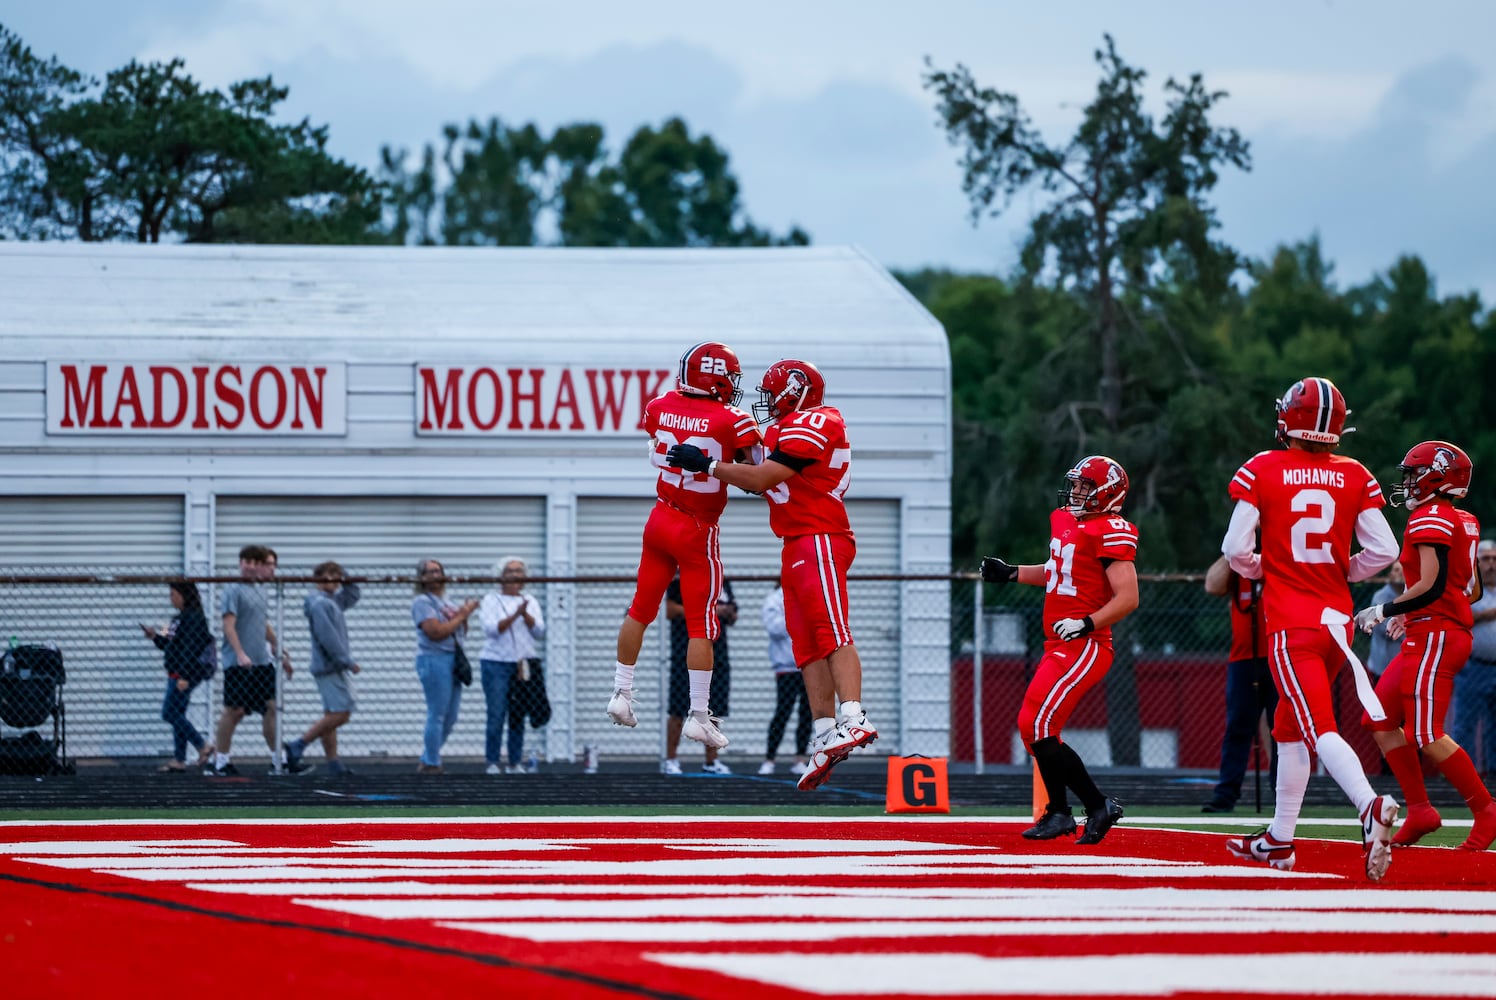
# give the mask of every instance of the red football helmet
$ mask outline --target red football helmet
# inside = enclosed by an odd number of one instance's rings
[[[818,369],[812,363],[787,358],[777,362],[767,369],[757,389],[761,400],[752,407],[759,424],[780,419],[791,413],[821,405],[824,397],[825,381]]]
[[[1343,395],[1328,378],[1311,377],[1296,382],[1277,402],[1277,441],[1286,446],[1288,438],[1334,445],[1347,430],[1344,425],[1349,413]]]
[[[1066,482],[1059,492],[1061,505],[1077,517],[1088,514],[1114,513],[1120,509],[1125,501],[1129,486],[1127,474],[1119,463],[1106,456],[1093,455],[1082,459],[1066,474]]]
[[[1391,492],[1390,503],[1394,506],[1406,505],[1409,509],[1415,509],[1437,495],[1460,499],[1467,495],[1472,473],[1472,463],[1466,453],[1456,445],[1436,440],[1419,443],[1409,450],[1398,467],[1403,479]]]
[[[740,384],[742,368],[736,353],[726,345],[719,342],[706,342],[695,345],[682,355],[677,374],[677,388],[682,393],[713,398],[729,405],[737,405],[742,395]]]

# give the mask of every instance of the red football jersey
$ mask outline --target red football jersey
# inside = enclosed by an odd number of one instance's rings
[[[1253,581],[1231,572],[1228,592],[1232,637],[1229,658],[1232,662],[1268,657],[1268,648],[1264,616],[1262,612],[1261,581]]]
[[[1447,628],[1451,623],[1469,630],[1473,624],[1473,616],[1466,590],[1474,573],[1475,553],[1480,537],[1480,525],[1473,514],[1455,507],[1442,498],[1436,498],[1412,513],[1406,528],[1399,559],[1409,589],[1421,579],[1421,561],[1415,546],[1421,544],[1438,545],[1448,547],[1448,569],[1444,593],[1430,605],[1408,616],[1407,631],[1420,633]]]
[[[821,406],[791,414],[769,426],[763,439],[766,453],[782,452],[787,456],[811,460],[811,464],[764,494],[769,501],[770,528],[777,537],[786,538],[812,534],[852,534],[843,499],[850,483],[852,455],[843,418],[835,407]]]
[[[1292,448],[1262,452],[1247,461],[1230,481],[1230,497],[1255,505],[1260,519],[1264,609],[1268,631],[1274,632],[1289,628],[1318,628],[1326,606],[1347,614],[1354,612],[1347,576],[1356,522],[1362,511],[1380,509],[1385,503],[1379,483],[1362,464],[1347,457]]]
[[[666,465],[666,455],[671,446],[680,443],[694,445],[714,459],[731,462],[740,449],[754,447],[760,443],[761,437],[752,415],[709,398],[690,396],[672,390],[652,399],[645,407],[645,429],[651,436],[651,462],[659,469],[656,493],[659,499],[702,520],[716,523],[727,502],[726,483],[702,473],[691,473]]]
[[[1046,594],[1043,611],[1046,638],[1053,638],[1053,623],[1065,618],[1083,618],[1098,610],[1110,600],[1114,593],[1106,576],[1103,560],[1136,561],[1138,533],[1134,525],[1122,517],[1113,515],[1089,516],[1081,521],[1063,507],[1051,513],[1050,557],[1044,566]],[[1099,640],[1110,642],[1111,627],[1101,627],[1090,633]]]

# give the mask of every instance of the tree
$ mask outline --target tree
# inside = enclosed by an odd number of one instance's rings
[[[203,88],[185,72],[182,60],[144,64],[133,62],[108,74],[96,95],[96,83],[53,61],[41,62],[14,35],[0,28],[0,135],[7,167],[0,176],[4,229],[18,236],[73,237],[87,241],[117,239],[158,242],[167,232],[191,241],[360,241],[378,234],[370,229],[379,217],[379,189],[365,172],[326,153],[327,130],[305,121],[289,125],[274,124],[275,111],[289,93],[268,77],[234,84],[224,93]]]
[[[1098,412],[1107,435],[1116,436],[1123,426],[1125,385],[1119,343],[1123,322],[1141,334],[1139,319],[1128,315],[1118,288],[1130,288],[1145,305],[1155,283],[1195,281],[1209,294],[1225,294],[1238,263],[1236,253],[1210,238],[1217,220],[1203,196],[1215,186],[1221,165],[1250,168],[1247,144],[1234,129],[1213,128],[1208,117],[1225,92],[1207,90],[1198,74],[1185,83],[1167,80],[1167,113],[1159,124],[1144,109],[1141,89],[1146,73],[1122,61],[1110,36],[1094,55],[1103,76],[1075,134],[1063,146],[1048,146],[1015,96],[979,86],[965,67],[925,73],[924,85],[938,96],[937,112],[952,144],[962,147],[963,184],[975,222],[983,212],[1001,215],[1016,194],[1034,184],[1055,197],[1033,220],[1023,255],[1023,270],[1032,279],[1051,272],[1057,284],[1085,294],[1093,308],[1092,346],[1099,365],[1095,399],[1079,402],[1078,410]]]

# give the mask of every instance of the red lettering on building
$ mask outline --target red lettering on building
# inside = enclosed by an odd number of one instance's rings
[[[269,366],[262,366],[251,377],[249,392],[249,407],[251,416],[257,426],[266,430],[271,429],[279,425],[287,410],[286,380],[277,369]],[[263,388],[262,382],[268,378],[274,383],[274,415],[268,419],[264,418],[261,408]]]
[[[573,416],[567,430],[577,431],[585,429],[578,406],[572,377],[569,369],[562,369],[551,418],[546,427],[550,430],[560,430],[559,414],[562,409],[569,409]]]
[[[153,429],[167,429],[177,426],[185,415],[188,404],[187,380],[176,368],[165,366],[151,366],[149,369],[151,376],[153,399],[152,417],[149,426]],[[164,380],[169,377],[173,381],[177,397],[177,407],[175,413],[169,418],[163,415],[165,396]]]
[[[71,428],[77,426],[104,427],[103,408],[103,379],[107,368],[97,365],[90,366],[86,386],[80,384],[77,365],[67,364],[59,367],[64,382],[63,401],[64,410],[60,426],[64,428]],[[94,415],[89,417],[90,404]]]
[[[226,366],[220,368],[214,380],[214,390],[220,405],[215,408],[214,415],[219,427],[230,429],[238,428],[244,417],[244,401],[242,393],[238,391],[242,384],[241,373],[238,366]],[[222,404],[228,404],[232,409],[232,418],[226,417]],[[227,381],[231,375],[234,385],[230,386]]]
[[[469,382],[466,396],[469,418],[474,427],[483,431],[492,430],[501,420],[503,409],[503,389],[499,375],[492,367],[483,366],[474,372]],[[492,401],[491,408],[486,413],[480,413],[478,395],[480,379],[486,380],[491,385]]]
[[[133,429],[147,427],[148,423],[139,396],[139,389],[132,365],[124,369],[122,375],[112,416],[105,426],[112,428],[121,428],[120,411],[127,405],[133,410],[134,416],[129,426]]]
[[[436,381],[436,370],[429,368],[420,368],[421,419],[418,426],[420,430],[444,429],[457,431],[464,429],[461,417],[461,397],[458,386],[464,369],[455,367],[447,370],[445,382],[439,390]],[[447,416],[449,404],[451,408],[450,422]],[[436,411],[434,422],[432,418],[432,409]]]
[[[622,422],[624,401],[627,391],[630,372],[610,369],[587,369],[585,373],[591,395],[595,429],[619,431]],[[614,375],[622,376],[615,396]],[[600,395],[598,384],[599,375],[602,379],[603,391]]]
[[[313,427],[319,428],[323,427],[324,401],[324,379],[327,372],[327,367],[316,367],[309,372],[306,368],[297,367],[292,370],[294,399],[292,429],[301,429],[305,426],[302,417],[302,405],[304,401],[309,418]],[[314,374],[316,378],[316,384],[314,389],[310,378]]]
[[[528,370],[531,389],[527,392],[521,391],[520,384],[521,377],[526,374],[526,370],[515,368],[507,369],[510,381],[511,399],[511,417],[507,427],[511,430],[527,429],[520,416],[520,407],[522,403],[529,402],[531,415],[528,430],[545,430],[545,424],[542,418],[541,399],[542,380],[546,369],[532,368]]]
[[[654,380],[651,386],[645,381],[652,373],[646,370],[639,370],[635,372],[640,387],[639,400],[639,414],[635,429],[643,431],[645,427],[645,409],[649,401],[661,393],[666,380],[672,373],[667,369],[653,371]]]

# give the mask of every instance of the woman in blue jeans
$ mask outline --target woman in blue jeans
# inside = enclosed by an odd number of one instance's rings
[[[444,597],[446,578],[440,561],[429,559],[418,564],[416,594],[411,610],[416,632],[417,651],[415,663],[427,706],[422,752],[418,774],[441,774],[441,749],[456,722],[460,705],[461,687],[453,675],[456,644],[466,630],[467,620],[480,605],[474,598],[458,606]]]
[[[142,624],[143,633],[164,653],[164,666],[168,676],[161,716],[173,729],[174,759],[157,769],[164,772],[186,771],[186,753],[188,745],[199,751],[199,766],[209,758],[214,749],[185,716],[193,689],[211,673],[211,660],[214,641],[205,617],[197,587],[193,582],[174,582],[170,585],[170,599],[179,614],[168,626],[157,628]]]
[[[523,716],[509,711],[514,681],[529,679],[528,672],[537,655],[536,640],[544,636],[545,624],[539,604],[533,596],[521,592],[528,572],[522,558],[511,556],[499,561],[495,569],[501,580],[501,589],[484,597],[480,605],[479,618],[485,641],[480,656],[481,678],[487,711],[485,750],[488,774],[527,773],[521,759],[524,739]],[[501,767],[503,730],[508,721],[508,768]]]

